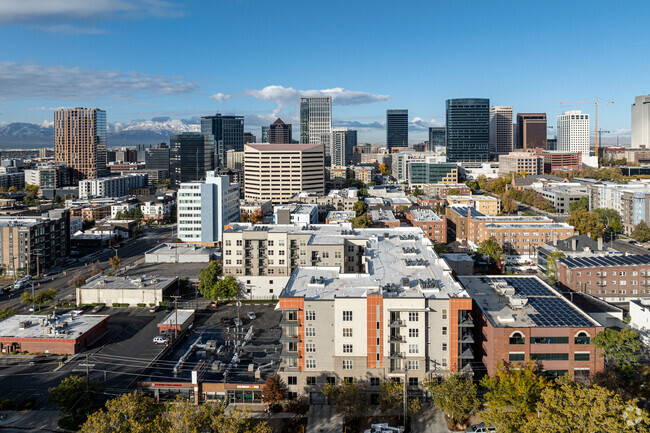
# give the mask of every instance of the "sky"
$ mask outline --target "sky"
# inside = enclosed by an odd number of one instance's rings
[[[492,2],[460,0],[448,1],[365,1],[177,0],[0,0],[0,123],[18,122],[51,123],[57,107],[98,107],[106,109],[108,122],[129,123],[146,120],[186,120],[217,112],[244,115],[246,128],[259,137],[260,125],[269,125],[277,116],[294,125],[294,139],[298,136],[298,107],[300,94],[332,94],[334,125],[359,129],[359,142],[385,143],[385,109],[404,108],[409,110],[411,141],[426,140],[428,127],[444,124],[446,98],[488,97],[492,105],[512,105],[515,112],[546,112],[553,126],[557,113],[576,108],[593,115],[593,104],[559,104],[554,101],[590,101],[597,97],[616,102],[600,108],[599,126],[615,135],[630,135],[630,108],[635,96],[650,93],[650,40],[647,29],[650,1],[605,2],[601,1]]]

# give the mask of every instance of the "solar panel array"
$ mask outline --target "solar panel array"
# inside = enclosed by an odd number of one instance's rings
[[[544,327],[591,327],[595,325],[591,321],[574,306],[553,292],[541,281],[535,277],[504,277],[502,278],[484,278],[488,283],[495,282],[504,281],[515,288],[516,294],[524,296],[529,299],[526,314],[537,326]]]
[[[560,262],[564,263],[570,268],[596,267],[619,266],[650,265],[650,255],[632,255],[628,256],[600,256],[576,258],[566,258],[560,259]]]

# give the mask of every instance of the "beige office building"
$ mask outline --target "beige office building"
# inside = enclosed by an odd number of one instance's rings
[[[324,194],[324,163],[323,146],[311,144],[247,144],[244,150],[244,169],[245,199],[256,200],[270,200],[274,203],[288,203],[295,194],[302,192],[312,192],[322,195]]]

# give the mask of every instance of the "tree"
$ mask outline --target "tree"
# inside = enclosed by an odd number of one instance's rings
[[[82,273],[78,272],[72,277],[71,281],[71,285],[75,288],[79,287],[85,284],[88,277]]]
[[[123,215],[122,211],[117,211],[115,217],[116,220],[121,220],[123,219]]]
[[[486,239],[479,244],[479,250],[478,248],[479,253],[486,255],[496,261],[498,260],[503,252],[504,251],[493,236],[488,239]]]
[[[70,376],[63,379],[58,386],[49,388],[49,399],[52,403],[56,404],[61,412],[69,416],[72,426],[77,428],[86,421],[98,392],[102,390],[99,382],[92,380],[88,381],[84,378],[80,376]]]
[[[14,193],[18,191],[17,187],[13,186],[12,186],[8,188],[8,192],[10,193]]]
[[[286,387],[284,383],[278,375],[268,377],[265,384],[262,389],[262,401],[267,404],[272,405],[280,402],[285,399],[286,391]]]
[[[579,199],[580,200],[575,201],[569,205],[569,206],[571,213],[578,210],[584,210],[589,211],[589,198],[588,196],[584,196]]]
[[[603,236],[604,226],[600,221],[600,217],[597,213],[588,211],[583,209],[579,209],[572,212],[571,215],[566,222],[574,227],[579,233],[588,235],[593,239],[597,239]]]
[[[617,211],[613,209],[603,208],[598,208],[593,211],[599,215],[599,219],[603,226],[607,229],[612,233],[621,233],[623,229],[622,219],[620,215]]]
[[[263,215],[261,207],[254,212],[254,213],[250,215],[250,222],[255,224],[262,223],[263,221]]]
[[[156,419],[160,410],[151,398],[143,394],[139,394],[135,393],[124,394],[117,398],[107,401],[105,410],[100,410],[90,415],[87,420],[82,426],[80,430],[81,433],[128,433],[132,432],[145,433],[153,433],[158,431]]]
[[[363,200],[359,200],[353,205],[353,209],[355,212],[357,217],[361,216],[367,212],[368,206]]]
[[[485,376],[481,381],[481,385],[487,389],[485,396],[486,409],[481,414],[482,421],[494,426],[501,433],[517,433],[527,415],[536,411],[542,390],[547,386],[547,382],[538,372],[538,366],[531,363],[518,363],[515,369],[510,363],[502,363],[497,366],[497,370],[494,376]]]
[[[38,198],[36,194],[31,193],[26,195],[25,195],[22,200],[24,205],[30,206],[34,206],[40,204],[40,200],[38,200]]]
[[[553,285],[556,283],[556,270],[557,260],[565,257],[564,253],[559,250],[555,250],[548,255],[547,260],[547,269],[546,274],[549,279],[550,284]]]
[[[121,259],[119,256],[115,255],[109,259],[109,262],[113,270],[114,270],[118,269],[121,265]]]
[[[39,189],[40,189],[38,185],[27,184],[24,189],[25,192],[37,195],[39,193]]]
[[[246,211],[241,211],[240,214],[240,222],[250,222],[250,213]]]
[[[404,389],[402,383],[396,380],[385,380],[380,383],[380,391],[378,396],[378,400],[380,411],[384,414],[397,411],[403,409],[403,395]]]
[[[352,227],[355,228],[366,228],[370,226],[370,220],[368,215],[367,214],[363,214],[363,215],[356,217],[351,220],[352,222]]]
[[[503,212],[507,214],[511,214],[517,211],[518,207],[515,201],[511,196],[512,195],[505,193],[501,201],[501,208]]]
[[[412,192],[412,195],[415,197],[417,197],[424,194],[423,193],[419,188],[420,187],[416,186],[415,187]]]
[[[385,163],[381,163],[378,167],[379,171],[383,174],[381,175],[389,175],[391,174],[391,170],[387,167]]]
[[[446,244],[435,241],[433,243],[433,247],[434,251],[438,254],[442,254],[446,253],[447,249],[447,245]]]
[[[556,380],[555,386],[546,387],[542,392],[538,407],[539,417],[532,417],[528,419],[522,429],[522,433],[544,433],[548,432],[563,433],[583,432],[588,433],[613,432],[647,432],[647,426],[650,420],[647,412],[637,407],[637,400],[626,402],[613,392],[599,386],[585,387],[572,381],[565,376]]]
[[[241,295],[241,287],[238,281],[232,276],[227,276],[218,281],[214,286],[214,293],[217,297],[211,299],[223,299],[228,300],[236,298]]]
[[[367,396],[365,392],[365,383],[355,380],[350,381],[344,381],[337,385],[333,385],[328,383],[323,387],[322,392],[335,407],[338,412],[343,416],[345,422],[361,417],[367,413],[369,406]]]
[[[435,379],[425,381],[424,385],[432,395],[433,402],[435,406],[447,414],[451,424],[455,425],[460,424],[465,424],[470,415],[475,412],[480,408],[480,401],[477,394],[477,388],[473,381],[456,372],[440,383]]]
[[[456,189],[450,189],[447,191],[447,195],[457,196],[461,195],[461,194],[460,190]]]
[[[139,206],[138,207],[137,206],[133,212],[133,216],[135,220],[140,221],[142,217],[142,212]]]
[[[629,369],[639,361],[639,353],[641,346],[639,335],[636,331],[629,329],[622,329],[618,331],[611,328],[608,328],[593,337],[591,341],[595,346],[603,351],[603,355],[608,365],[624,370]]]
[[[95,276],[93,275],[101,274],[103,271],[101,264],[97,261],[91,265],[90,274],[90,276]]]
[[[650,240],[650,229],[645,221],[641,221],[634,229],[631,234],[631,237],[640,242],[646,242]]]

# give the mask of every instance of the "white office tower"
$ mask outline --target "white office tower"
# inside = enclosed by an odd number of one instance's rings
[[[491,155],[502,155],[507,154],[513,151],[513,110],[512,106],[494,106],[490,108],[489,119],[490,128],[489,137],[489,147]]]
[[[650,95],[644,95],[635,97],[635,102],[631,107],[631,119],[632,123],[631,138],[631,148],[638,148],[643,145],[650,146]]]
[[[346,164],[347,133],[348,132],[347,128],[343,127],[338,127],[336,128],[332,128],[331,139],[331,151],[330,149],[331,157],[331,166],[345,166]]]
[[[591,152],[590,141],[590,129],[589,114],[584,114],[579,110],[573,110],[557,116],[557,150],[564,152],[582,152],[583,160],[589,157]]]
[[[330,96],[320,96],[316,97],[301,97],[300,110],[300,144],[319,144],[323,145],[325,155],[326,165],[331,156],[330,139],[332,124],[332,100]]]
[[[215,171],[208,171],[206,181],[184,182],[180,184],[177,201],[178,223],[178,237],[182,242],[200,243],[206,245],[214,245],[222,240],[223,228],[226,223],[239,221],[239,184],[230,182],[229,176],[217,176]]]

